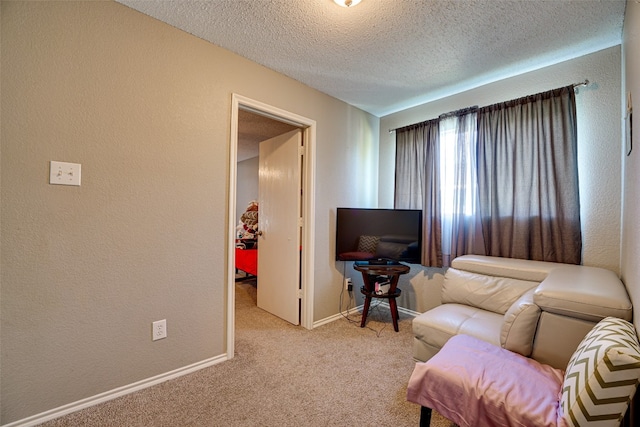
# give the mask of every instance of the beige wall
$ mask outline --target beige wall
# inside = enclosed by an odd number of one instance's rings
[[[475,105],[483,106],[524,96],[579,82],[588,79],[591,83],[588,87],[579,89],[576,99],[578,120],[578,146],[581,214],[583,237],[583,263],[610,269],[619,274],[620,270],[621,150],[620,106],[621,98],[620,64],[621,60],[620,47],[618,46],[484,86],[383,117],[380,122],[380,176],[379,199],[381,207],[391,207],[393,203],[393,182],[395,147],[395,135],[387,130],[434,118],[443,113]],[[412,274],[401,277],[405,283],[410,282],[403,306],[420,312],[439,303],[441,272],[437,270],[414,268]],[[410,295],[416,296],[417,300],[411,301]]]
[[[640,4],[636,1],[627,0],[623,37],[623,95],[631,92],[635,107],[635,113],[633,119],[633,148],[630,155],[623,154],[624,169],[622,235],[621,261],[622,279],[626,286],[635,307],[640,307],[640,172],[640,11]],[[639,309],[634,309],[634,325],[640,332],[640,318]],[[626,113],[626,106],[622,114]]]
[[[374,176],[376,163],[368,160],[377,153],[378,119],[344,103],[114,2],[1,2],[1,20],[1,246],[1,412],[1,425],[225,354],[226,249],[231,94],[237,93],[317,121],[315,321],[336,313],[341,285],[333,253],[335,207],[352,201],[374,203],[378,189],[359,178]],[[49,160],[82,163],[82,187],[49,186]],[[151,342],[151,321],[167,319],[168,339]]]
[[[258,175],[259,161],[259,157],[254,157],[237,163],[236,215],[235,225],[237,225],[241,216],[245,211],[250,202],[254,200],[258,201],[258,184],[259,180]]]

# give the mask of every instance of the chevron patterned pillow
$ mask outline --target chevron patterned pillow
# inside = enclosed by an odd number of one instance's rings
[[[569,361],[564,379],[561,403],[561,416],[569,426],[585,426],[589,425],[606,426],[619,426],[640,380],[640,348],[635,329],[631,323],[619,318],[608,317],[599,322],[584,338]]]
[[[362,235],[359,237],[358,252],[364,252],[375,253],[377,247],[380,240],[380,236],[374,236]]]

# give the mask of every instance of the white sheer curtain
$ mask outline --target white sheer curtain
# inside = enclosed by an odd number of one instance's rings
[[[476,161],[477,121],[477,113],[473,110],[441,119],[440,124],[440,148],[439,169],[441,184],[440,200],[441,204],[442,244],[442,261],[444,266],[449,266],[451,261],[458,256],[468,253],[482,254],[484,246],[482,239],[481,221],[479,215]]]

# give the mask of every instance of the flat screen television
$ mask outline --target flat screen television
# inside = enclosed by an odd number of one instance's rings
[[[399,261],[416,264],[421,264],[422,242],[422,210],[398,209],[349,208],[337,208],[336,223],[336,259],[341,261],[383,259]]]

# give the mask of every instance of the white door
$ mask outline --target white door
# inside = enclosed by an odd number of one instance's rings
[[[299,324],[300,302],[299,298],[300,280],[300,228],[301,206],[301,157],[298,153],[302,143],[302,131],[298,129],[260,143],[259,152],[259,212],[258,265],[257,306],[295,325]]]

